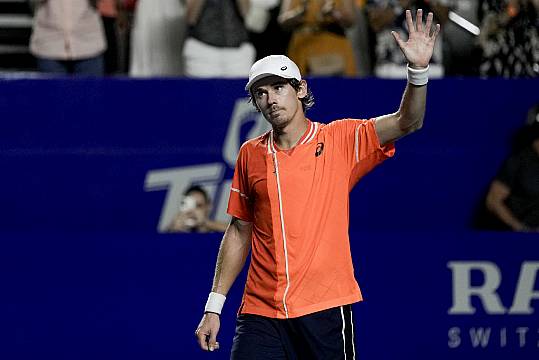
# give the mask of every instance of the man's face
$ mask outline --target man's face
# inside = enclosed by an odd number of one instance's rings
[[[273,126],[280,127],[286,126],[294,117],[299,111],[303,112],[302,106],[300,98],[306,96],[306,83],[302,80],[302,86],[298,92],[289,84],[287,80],[277,76],[270,76],[260,80],[254,84],[252,94],[255,102],[258,108],[264,116]]]
[[[209,205],[206,200],[203,194],[197,191],[192,191],[187,194],[182,200],[181,209],[185,216],[185,223],[188,227],[193,228],[199,227],[205,222],[207,217],[209,213]]]

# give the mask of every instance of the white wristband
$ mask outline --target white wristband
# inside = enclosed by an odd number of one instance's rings
[[[210,312],[218,314],[221,314],[221,311],[223,307],[226,297],[223,295],[215,292],[211,292],[209,295],[205,308],[205,312]]]
[[[429,67],[427,64],[427,67],[420,69],[414,69],[409,66],[407,68],[407,72],[408,82],[413,85],[420,86],[424,85],[428,83],[428,71]]]

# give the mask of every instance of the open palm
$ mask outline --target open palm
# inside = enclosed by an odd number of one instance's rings
[[[414,24],[410,10],[406,10],[406,20],[409,33],[408,40],[404,42],[396,31],[391,32],[410,66],[415,67],[425,67],[429,64],[433,51],[436,38],[440,30],[440,25],[437,23],[432,31],[433,15],[432,11],[428,14],[425,27],[423,23],[423,11],[419,8],[416,15],[416,24]]]

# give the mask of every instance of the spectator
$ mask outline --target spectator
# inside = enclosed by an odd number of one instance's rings
[[[539,73],[539,32],[538,5],[532,0],[480,0],[479,17],[482,23],[481,29],[480,42],[483,52],[483,57],[480,67],[480,72],[482,76],[521,77],[537,77]]]
[[[429,3],[440,21],[444,30],[442,33],[442,50],[443,54],[442,59],[444,72],[444,76],[478,76],[481,57],[481,52],[478,39],[479,31],[478,4],[478,0],[453,0],[435,1],[431,0]],[[453,16],[459,16],[460,21],[468,21],[467,26],[460,25],[453,21],[449,21],[451,12]]]
[[[160,0],[158,7],[154,0],[137,0],[131,44],[131,60],[129,74],[136,77],[167,76],[183,76],[182,50],[186,32],[186,4],[184,0]]]
[[[117,21],[119,15],[119,11],[121,7],[121,0],[97,0],[97,7],[102,19],[107,43],[107,48],[104,54],[104,66],[106,74],[112,74],[117,73],[119,66],[119,48],[118,44]]]
[[[106,48],[105,37],[102,23],[94,1],[86,0],[33,0],[37,2],[32,35],[30,42],[30,51],[37,59],[38,67],[40,71],[49,73],[100,76],[104,74],[103,52]]]
[[[279,21],[283,27],[293,30],[288,50],[288,55],[298,66],[303,75],[316,75],[323,76],[342,75],[353,76],[357,75],[356,62],[352,46],[346,35],[346,29],[353,25],[357,19],[355,0],[326,0],[322,1],[306,0],[283,0]]]
[[[486,200],[486,206],[501,224],[503,228],[515,231],[527,231],[539,232],[539,120],[536,106],[535,111],[536,122],[525,127],[521,132],[524,136],[523,146],[506,161],[491,185]]]
[[[246,26],[250,33],[250,38],[256,50],[256,60],[257,60],[272,54],[283,54],[287,52],[290,36],[290,32],[282,28],[278,21],[278,17],[280,12],[281,0],[251,0],[251,4],[246,20]],[[254,16],[262,12],[262,15]]]
[[[366,9],[366,0],[355,0],[356,6],[356,22],[352,27],[347,30],[347,35],[353,47],[356,60],[357,73],[358,77],[367,77],[372,76],[373,70],[372,57],[370,53],[368,23]]]
[[[227,225],[219,222],[210,220],[209,215],[211,211],[211,202],[207,193],[201,186],[193,185],[185,191],[180,207],[180,211],[169,227],[169,232],[197,232],[201,233],[214,232],[225,232]]]
[[[249,0],[187,0],[187,13],[188,23],[190,27],[183,53],[185,64],[186,76],[203,78],[216,77],[244,77],[255,60],[255,49],[249,40],[248,30],[244,24],[244,19],[249,9]]]
[[[394,40],[391,32],[396,31],[402,38],[407,33],[405,15],[404,9],[412,9],[412,13],[419,9],[423,9],[425,14],[432,11],[436,15],[435,22],[441,22],[436,13],[435,9],[427,4],[429,3],[424,0],[367,0],[367,11],[370,30],[370,39],[371,53],[373,54],[374,72],[375,76],[383,78],[406,78],[406,62],[399,47]],[[442,62],[442,41],[437,41],[434,48],[434,52],[429,67],[429,78],[441,78],[444,74]]]

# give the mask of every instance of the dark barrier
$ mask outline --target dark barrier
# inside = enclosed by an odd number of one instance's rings
[[[244,81],[148,80],[16,80],[0,82],[0,166],[2,170],[0,193],[0,228],[5,230],[148,231],[162,230],[169,224],[178,208],[182,191],[192,182],[201,183],[210,191],[215,201],[214,217],[221,218],[225,213],[229,184],[238,148],[244,140],[266,130],[267,125],[245,100]],[[510,137],[524,122],[528,108],[539,101],[538,80],[448,80],[430,82],[427,114],[424,130],[397,143],[397,157],[388,161],[361,182],[351,194],[351,229],[467,229],[492,177],[508,152]],[[324,123],[340,117],[365,118],[396,111],[405,82],[401,81],[327,79],[313,79],[310,83],[318,103],[308,117]]]
[[[233,286],[225,305],[219,338],[222,348],[214,354],[205,354],[196,347],[194,331],[200,319],[210,286],[219,239],[218,235],[141,235],[137,233],[102,234],[48,234],[4,235],[0,247],[0,288],[0,359],[228,359],[233,334],[235,313],[240,303],[244,276]],[[499,233],[411,232],[354,232],[351,239],[356,275],[366,299],[354,307],[356,330],[356,351],[359,359],[393,360],[398,359],[514,359],[531,360],[539,357],[539,243],[536,235]]]

